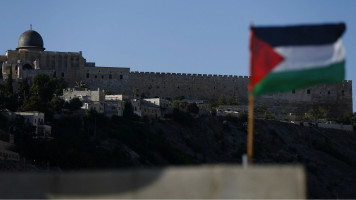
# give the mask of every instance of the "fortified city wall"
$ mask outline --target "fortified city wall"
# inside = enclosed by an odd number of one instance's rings
[[[239,102],[243,103],[247,103],[247,90],[248,76],[237,76],[197,74],[173,73],[164,73],[142,72],[131,72],[129,76],[129,83],[132,88],[136,88],[139,90],[139,94],[143,93],[149,97],[153,97],[157,96],[165,98],[170,98],[178,96],[183,96],[188,99],[196,99],[215,100],[224,95],[227,99],[231,97],[238,99]]]
[[[178,96],[183,96],[188,99],[203,100],[215,100],[222,96],[228,99],[233,98],[237,99],[240,105],[247,105],[248,96],[247,92],[248,76],[217,75],[197,74],[173,73],[135,72],[130,72],[130,68],[112,67],[99,67],[92,63],[88,62],[81,56],[81,52],[28,52],[14,51],[10,50],[5,57],[2,56],[3,78],[6,79],[10,69],[12,67],[13,77],[18,83],[28,76],[29,80],[39,73],[45,73],[49,75],[56,71],[57,77],[62,77],[69,83],[69,87],[75,87],[75,82],[84,81],[91,90],[103,89],[109,90],[114,94],[125,94],[133,97],[134,90],[138,91],[138,95],[143,94],[148,97],[153,97],[172,98]],[[266,105],[269,110],[276,112],[284,111],[294,113],[306,113],[310,108],[323,107],[329,110],[329,116],[341,116],[347,113],[352,113],[352,81],[346,81],[340,84],[326,84],[286,93],[267,95],[255,98],[255,106]]]
[[[204,100],[215,100],[222,96],[228,99],[233,98],[237,99],[240,105],[247,105],[248,97],[247,89],[248,81],[248,76],[217,75],[174,73],[134,72],[129,72],[130,68],[125,68],[95,67],[95,71],[91,69],[86,73],[90,73],[84,81],[85,81],[91,89],[95,89],[100,88],[109,90],[113,93],[123,93],[127,95],[133,95],[134,90],[137,90],[139,95],[143,94],[148,97],[152,97],[171,98],[179,96],[183,96],[187,99]],[[303,89],[290,92],[267,95],[255,98],[255,106],[266,105],[269,110],[273,112],[278,112],[285,111],[289,113],[306,113],[312,108],[322,107],[328,110],[331,117],[336,116],[341,116],[345,114],[352,113],[352,81],[344,81],[343,83],[337,84],[323,84]]]
[[[196,100],[216,100],[223,95],[228,101],[231,97],[237,99],[240,105],[247,105],[248,99],[247,87],[248,83],[248,76],[216,75],[175,73],[135,72],[131,72],[130,68],[116,67],[101,67],[97,66],[92,62],[87,62],[83,56],[81,51],[77,52],[66,52],[44,51],[42,38],[36,31],[30,30],[22,34],[19,41],[19,46],[14,50],[8,50],[5,55],[0,55],[0,63],[2,79],[6,80],[11,70],[14,83],[19,83],[27,78],[31,81],[36,74],[43,73],[50,75],[56,74],[56,76],[64,79],[69,85],[69,87],[74,87],[77,82],[81,81],[85,82],[90,90],[109,90],[114,94],[124,94],[132,97],[135,90],[139,95],[143,94],[147,97],[152,97],[171,98],[179,96],[183,96],[187,99]],[[352,81],[344,81],[343,83],[337,84],[325,84],[286,93],[267,95],[255,98],[255,106],[264,105],[270,110],[276,112],[284,111],[294,113],[306,113],[310,108],[323,107],[329,110],[329,116],[339,116],[352,113],[353,109],[352,104]]]
[[[279,93],[268,95],[264,95],[260,97],[255,98],[255,102],[256,106],[261,105],[266,105],[271,111],[280,112],[284,110],[290,113],[298,114],[299,113],[307,113],[311,108],[315,108],[322,107],[328,110],[328,115],[331,117],[338,117],[342,116],[346,114],[351,114],[353,110],[352,93],[352,81],[344,81],[343,83],[337,84],[322,84],[307,88],[299,90],[283,93]]]

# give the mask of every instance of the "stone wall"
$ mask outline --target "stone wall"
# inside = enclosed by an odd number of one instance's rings
[[[84,69],[83,80],[87,85],[89,89],[97,89],[98,87],[106,90],[110,90],[112,94],[127,94],[132,95],[132,90],[129,86],[128,79],[129,81],[129,73],[130,69],[128,68],[101,67],[85,67]]]
[[[124,94],[129,96],[133,96],[134,91],[138,91],[138,95],[144,94],[145,96],[150,98],[154,97],[171,98],[179,96],[183,96],[187,99],[204,100],[216,100],[223,95],[228,100],[232,98],[236,99],[240,105],[247,105],[248,99],[247,84],[248,86],[248,76],[217,75],[199,74],[172,73],[138,72],[130,72],[130,68],[114,67],[99,67],[82,57],[82,52],[63,52],[41,51],[22,51],[8,50],[5,56],[0,56],[0,62],[2,62],[2,74],[5,80],[11,67],[13,71],[13,78],[19,82],[26,77],[33,77],[39,73],[45,73],[50,75],[56,72],[57,77],[61,77],[68,82],[69,87],[74,87],[76,82],[84,81],[90,90],[97,90],[98,88],[108,90],[113,94]],[[262,105],[266,105],[270,111],[277,112],[285,111],[295,113],[305,113],[311,108],[320,106],[328,109],[331,116],[343,116],[341,115],[352,113],[352,81],[346,81],[340,84],[328,85],[321,85],[287,93],[268,95],[256,98],[256,106]]]
[[[280,113],[284,110],[289,113],[307,113],[311,108],[315,108],[322,107],[328,110],[329,117],[339,117],[345,114],[351,114],[353,110],[352,99],[352,81],[344,81],[343,83],[337,84],[323,84],[303,89],[285,93],[281,93],[266,95],[259,97],[255,98],[255,106],[266,105],[269,111]]]
[[[141,72],[130,72],[129,86],[133,89],[137,88],[139,90],[139,94],[143,93],[149,97],[155,97],[170,98],[178,96],[183,96],[188,99],[203,99],[210,100],[217,99],[221,96],[225,96],[226,98],[233,97],[237,98],[240,103],[247,103],[247,91],[248,77],[246,76],[209,75],[205,74],[165,73]]]
[[[193,99],[216,100],[223,95],[227,100],[230,98],[236,98],[240,105],[247,105],[248,99],[247,84],[248,86],[248,76],[238,76],[174,73],[135,72],[129,72],[129,68],[105,68],[97,67],[86,71],[88,75],[85,81],[91,89],[101,88],[110,90],[113,93],[123,93],[132,96],[134,90],[138,90],[139,97],[142,94],[148,97],[152,97],[171,98],[179,96],[183,96],[188,99]],[[322,107],[328,110],[329,117],[339,117],[345,114],[352,113],[352,81],[346,81],[339,84],[323,84],[295,91],[261,96],[255,98],[255,106],[266,105],[268,110],[278,113],[285,111],[289,113],[306,113],[312,108]],[[111,78],[108,77],[112,74]]]
[[[306,177],[304,168],[300,166],[263,166],[255,165],[245,168],[241,166],[233,165],[195,165],[197,166],[139,169],[114,170],[106,171],[83,171],[34,173],[0,173],[0,193],[2,198],[7,199],[20,199],[24,198],[39,199],[305,199],[307,194],[306,187]]]

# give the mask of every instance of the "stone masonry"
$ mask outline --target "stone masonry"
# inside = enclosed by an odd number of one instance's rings
[[[172,98],[178,96],[183,96],[187,99],[206,100],[215,100],[222,96],[228,99],[233,98],[237,99],[240,105],[247,105],[248,94],[247,89],[249,77],[243,76],[173,73],[135,72],[130,71],[130,68],[116,67],[103,67],[97,66],[92,62],[88,62],[83,57],[81,52],[62,52],[44,51],[43,46],[38,47],[26,46],[19,43],[19,47],[15,50],[10,50],[6,51],[5,55],[0,55],[0,63],[3,80],[6,80],[11,69],[13,79],[18,83],[27,78],[31,81],[36,74],[41,73],[45,73],[51,75],[55,74],[67,81],[70,87],[74,87],[75,83],[81,81],[85,82],[90,90],[97,90],[97,88],[108,90],[114,94],[121,94],[133,96],[134,91],[140,95],[143,94],[147,97],[151,97]],[[267,95],[256,98],[256,106],[262,105],[266,105],[269,110],[277,112],[284,110],[288,112],[299,113],[305,113],[311,108],[321,106],[329,110],[329,115],[336,117],[352,113],[352,81],[346,81],[339,84],[320,85],[287,93]],[[24,32],[20,37],[29,37]]]

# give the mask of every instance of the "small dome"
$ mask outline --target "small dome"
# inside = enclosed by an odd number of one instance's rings
[[[22,33],[18,41],[18,45],[17,50],[22,49],[37,50],[41,50],[42,52],[45,48],[43,46],[43,40],[40,34],[37,32],[33,30],[29,30],[23,33]]]

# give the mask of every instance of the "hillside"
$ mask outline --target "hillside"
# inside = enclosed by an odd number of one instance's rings
[[[293,124],[269,120],[255,120],[255,126],[254,149],[254,162],[256,165],[265,164],[303,164],[307,172],[307,178],[308,198],[356,198],[356,133],[311,127],[304,127]],[[150,126],[152,130],[160,132],[170,141],[172,145],[192,156],[201,163],[241,163],[241,156],[246,150],[246,132],[243,123],[236,121],[230,121],[224,125],[223,119],[207,116],[196,119],[194,124],[190,127],[184,126],[173,121],[155,121]]]
[[[126,118],[116,117],[108,118],[103,115],[92,112],[82,115],[65,115],[52,122],[52,132],[54,139],[50,141],[33,140],[26,127],[19,128],[15,134],[16,151],[26,158],[26,165],[22,163],[11,170],[31,171],[36,170],[63,170],[108,169],[154,167],[159,167],[171,165],[191,165],[225,163],[241,164],[242,156],[246,151],[246,118],[222,117],[207,115],[193,117],[189,114],[184,112],[174,113],[167,118],[158,120],[140,120],[133,115]],[[254,165],[277,164],[301,164],[305,166],[307,173],[308,198],[356,198],[356,133],[312,127],[304,127],[289,123],[270,120],[255,120],[254,155]]]

